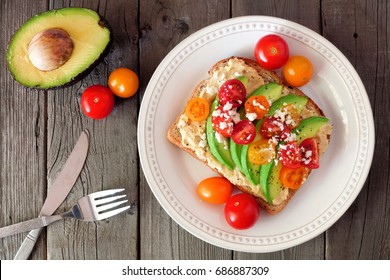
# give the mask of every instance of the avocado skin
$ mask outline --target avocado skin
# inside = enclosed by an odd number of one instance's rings
[[[108,21],[101,15],[97,11],[92,11],[97,14],[99,18],[99,25],[104,28],[106,28],[109,32],[109,40],[105,48],[101,53],[98,58],[89,65],[89,67],[71,79],[70,81],[63,84],[46,87],[38,86],[40,85],[32,86],[26,85],[19,81],[15,74],[11,70],[9,54],[10,50],[10,46],[14,39],[16,34],[19,29],[23,27],[23,25],[17,30],[11,38],[9,44],[7,51],[7,59],[8,71],[11,75],[15,81],[24,86],[31,89],[42,90],[53,90],[65,88],[71,86],[75,84],[89,75],[96,66],[101,63],[101,62],[109,53],[113,43],[113,31]],[[90,9],[78,7],[71,7],[69,8],[64,8],[49,10],[36,15],[31,18],[37,17],[43,14],[51,12],[56,13],[60,12],[66,9],[81,9],[90,10]]]

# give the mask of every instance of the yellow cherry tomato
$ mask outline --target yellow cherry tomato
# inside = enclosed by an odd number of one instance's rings
[[[288,60],[283,69],[283,74],[284,78],[288,84],[297,87],[304,85],[310,81],[313,73],[313,68],[312,64],[309,59],[303,56],[291,56]]]
[[[112,72],[109,77],[108,81],[108,85],[111,91],[116,95],[123,98],[128,98],[134,95],[137,91],[139,87],[139,80],[137,74],[133,71],[127,68],[118,68]]]

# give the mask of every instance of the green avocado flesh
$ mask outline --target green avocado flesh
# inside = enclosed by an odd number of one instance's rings
[[[211,154],[221,163],[227,167],[231,170],[234,170],[235,164],[231,156],[229,146],[229,142],[232,142],[230,138],[226,139],[227,143],[222,142],[218,142],[216,137],[215,132],[212,126],[212,114],[218,105],[218,99],[216,98],[212,104],[209,117],[207,118],[206,127],[206,134],[208,145],[209,145]]]
[[[211,105],[210,115],[207,120],[206,127],[206,133],[209,146],[211,152],[216,159],[231,170],[237,167],[253,185],[259,187],[255,192],[262,192],[270,204],[279,194],[283,187],[283,185],[279,177],[282,166],[280,161],[273,160],[267,164],[263,165],[252,164],[248,159],[248,153],[249,145],[241,145],[228,138],[226,143],[219,143],[216,138],[214,130],[212,126],[212,114],[219,103],[217,97]],[[299,113],[306,105],[308,101],[308,97],[289,94],[282,97],[282,86],[275,83],[271,83],[259,87],[246,98],[256,95],[261,95],[266,97],[272,104],[266,116],[272,116],[278,110],[287,104],[293,104]],[[326,117],[314,116],[302,120],[297,128],[291,132],[296,134],[299,143],[308,138],[315,137],[322,125],[329,121]],[[254,120],[256,131],[255,142],[261,139],[260,128],[264,120]],[[241,115],[241,119],[244,119],[244,108],[238,110]],[[245,83],[245,77],[238,78]]]
[[[7,51],[7,60],[9,68],[16,81],[25,86],[43,89],[47,89],[62,86],[74,80],[96,63],[106,54],[111,41],[111,32],[106,21],[102,18],[94,11],[83,8],[62,8],[64,9],[52,10],[37,15],[31,18],[18,29],[12,38]],[[62,65],[52,70],[39,70],[33,63],[29,54],[30,48],[30,43],[35,36],[40,33],[54,29],[60,29],[66,32],[73,43],[73,49],[69,57]],[[44,62],[47,58],[45,54],[40,57]],[[53,37],[52,41],[58,40]]]
[[[283,86],[276,83],[270,83],[261,86],[252,92],[248,97],[248,98],[252,96],[264,96],[272,104],[273,102],[281,97]]]

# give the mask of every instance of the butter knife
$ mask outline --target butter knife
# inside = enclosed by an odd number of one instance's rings
[[[81,134],[73,150],[64,165],[61,171],[50,188],[49,189],[47,197],[41,210],[39,216],[51,216],[54,212],[62,203],[65,199],[74,185],[84,165],[88,151],[89,139],[88,140],[89,134],[87,130],[84,130]],[[14,260],[27,260],[31,253],[37,240],[42,228],[31,230],[23,242],[16,254]]]

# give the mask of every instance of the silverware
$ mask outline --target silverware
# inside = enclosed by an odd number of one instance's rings
[[[120,195],[118,194],[123,193],[124,189],[114,189],[112,190],[99,191],[83,197],[68,211],[62,214],[50,216],[43,216],[16,224],[0,228],[0,238],[26,231],[47,226],[57,221],[67,218],[72,218],[85,221],[96,221],[108,218],[118,214],[130,208],[129,205],[118,208],[121,205],[128,203],[128,199],[122,200],[126,195]]]
[[[77,179],[84,165],[86,158],[89,144],[88,137],[89,135],[87,129],[81,133],[81,134],[73,150],[64,165],[61,171],[52,185],[49,190],[48,195],[40,212],[39,216],[51,216],[66,198]],[[15,256],[14,260],[27,260],[33,249],[38,237],[41,232],[42,228],[33,230],[28,234]]]

